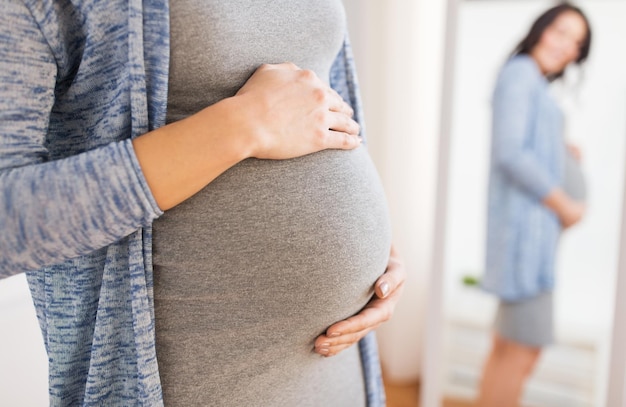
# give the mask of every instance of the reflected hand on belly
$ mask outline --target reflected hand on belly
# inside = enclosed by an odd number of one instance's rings
[[[325,356],[333,356],[355,344],[371,331],[375,329],[380,325],[390,319],[403,290],[406,274],[403,262],[394,247],[392,245],[387,270],[377,281],[375,285],[376,296],[357,314],[345,320],[339,321],[328,328],[325,334],[319,336],[315,342],[315,352]]]

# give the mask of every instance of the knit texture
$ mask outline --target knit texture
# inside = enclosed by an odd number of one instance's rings
[[[561,228],[556,214],[542,204],[542,200],[554,188],[562,185],[564,168],[564,148],[562,113],[549,91],[547,81],[532,58],[525,54],[510,59],[500,72],[493,97],[493,114],[492,147],[489,186],[486,261],[486,270],[482,285],[485,289],[508,301],[514,301],[531,297],[553,288],[556,251]]]

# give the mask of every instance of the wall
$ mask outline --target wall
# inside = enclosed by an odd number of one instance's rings
[[[43,406],[48,405],[47,358],[40,329],[37,320],[24,275],[20,275],[0,281],[0,406],[24,407]]]

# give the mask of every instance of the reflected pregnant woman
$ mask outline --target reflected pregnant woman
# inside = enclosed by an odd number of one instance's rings
[[[499,299],[492,349],[484,368],[478,403],[480,407],[518,406],[526,380],[532,372],[543,348],[553,343],[553,308],[552,297],[557,248],[562,231],[578,223],[584,214],[584,186],[578,163],[571,157],[565,139],[562,111],[550,91],[549,84],[562,76],[568,65],[584,63],[590,50],[591,32],[587,19],[581,10],[567,3],[563,3],[546,11],[537,18],[526,36],[500,71],[493,96],[493,116],[485,274],[482,285]]]

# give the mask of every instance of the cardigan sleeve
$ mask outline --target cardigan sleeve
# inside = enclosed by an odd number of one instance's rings
[[[9,1],[0,15],[0,278],[58,263],[93,251],[117,241],[150,222],[161,213],[142,174],[130,140],[111,143],[77,155],[50,161],[46,144],[50,113],[54,106],[57,66],[53,52],[28,8],[18,1]],[[87,137],[79,134],[68,134],[67,137]]]
[[[494,165],[512,181],[527,193],[540,200],[544,198],[558,184],[541,165],[534,152],[526,146],[526,141],[531,130],[533,95],[542,78],[533,62],[527,57],[516,57],[507,63],[500,74],[494,94],[493,103],[493,129],[492,148]]]

